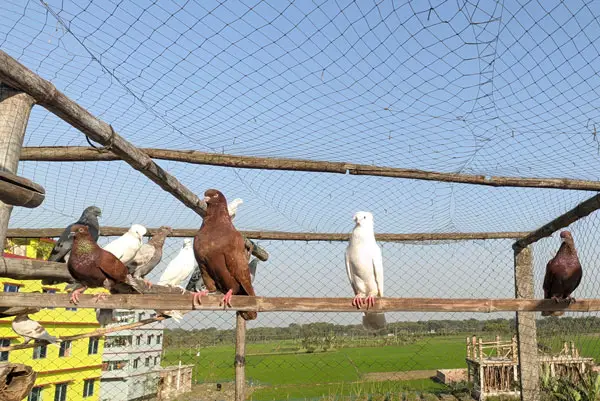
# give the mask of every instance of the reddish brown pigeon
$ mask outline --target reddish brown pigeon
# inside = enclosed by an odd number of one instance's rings
[[[194,254],[207,290],[194,293],[194,301],[201,303],[201,296],[217,290],[225,294],[223,301],[224,306],[230,305],[232,295],[242,295],[255,296],[254,290],[252,286],[246,251],[243,237],[234,227],[228,212],[226,199],[220,191],[214,189],[210,189],[205,192],[204,200],[207,204],[206,214],[201,227],[194,238]],[[244,311],[239,313],[246,320],[256,319],[257,312]]]
[[[105,288],[113,294],[121,291],[117,288],[124,287],[127,289],[133,289],[138,292],[142,292],[133,278],[128,272],[126,266],[116,257],[111,253],[99,247],[90,234],[87,226],[78,224],[72,226],[71,233],[74,237],[71,253],[67,266],[69,271],[73,278],[83,286],[74,290],[71,295],[71,302],[78,303],[80,294],[84,292],[87,288]],[[97,294],[98,299],[103,298],[107,294]]]
[[[571,297],[571,293],[579,286],[582,276],[582,268],[575,247],[573,237],[569,231],[563,231],[559,234],[562,239],[562,243],[556,255],[547,264],[543,287],[545,299],[552,299],[558,302],[565,302],[569,304],[575,302],[575,299]],[[560,316],[565,313],[561,311],[550,312],[544,311],[541,316]]]

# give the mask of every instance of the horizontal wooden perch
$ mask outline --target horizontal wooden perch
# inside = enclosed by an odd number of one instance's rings
[[[586,216],[599,209],[600,209],[600,193],[577,205],[577,206],[543,226],[515,242],[513,246],[514,249],[521,249],[543,238],[551,235],[555,232],[563,228],[567,227],[574,222]]]
[[[376,240],[384,242],[436,241],[463,240],[508,239],[515,239],[525,237],[529,232],[474,232],[472,233],[421,233],[399,234],[381,233],[376,235]],[[251,239],[274,240],[315,241],[348,241],[350,233],[321,233],[299,232],[261,231],[240,231],[244,236]],[[31,229],[13,228],[7,230],[7,238],[26,238],[59,237],[64,228],[43,228]],[[109,227],[105,226],[100,228],[100,236],[120,236],[129,229],[125,227]],[[169,237],[192,237],[197,233],[197,228],[186,228],[182,229],[174,229]],[[158,231],[158,228],[148,228],[147,236],[151,236]]]
[[[297,159],[244,156],[202,152],[193,150],[175,150],[148,148],[140,149],[152,158],[198,164],[253,169],[303,171],[375,176],[471,184],[501,187],[525,187],[579,190],[600,191],[600,182],[594,181],[563,178],[530,178],[475,175],[427,171],[421,170],[367,165],[342,162],[332,162]],[[101,161],[122,160],[117,154],[109,152],[100,153],[96,149],[89,147],[24,147],[21,154],[20,160],[39,161],[69,161],[73,162],[84,161]]]
[[[31,208],[35,208],[42,204],[45,198],[45,191],[42,186],[29,180],[6,171],[0,171],[0,201],[10,205]]]
[[[480,312],[485,313],[515,311],[575,311],[579,312],[600,311],[600,299],[578,299],[576,303],[569,305],[556,303],[552,300],[526,299],[475,299],[441,298],[381,298],[376,300],[376,304],[372,311],[460,312]],[[166,296],[159,294],[124,294],[110,295],[99,301],[92,295],[82,294],[78,308],[177,310],[185,311],[194,310],[223,310],[221,303],[222,296],[213,295],[202,297],[202,305],[192,306],[192,295],[179,293]],[[232,296],[232,308],[226,309],[265,312],[285,311],[304,312],[356,312],[365,310],[357,310],[352,304],[353,298],[336,298],[262,297]],[[72,307],[67,294],[13,293],[0,293],[0,306],[68,307]]]
[[[166,171],[156,164],[148,155],[116,133],[112,126],[97,118],[57,89],[52,83],[42,78],[0,49],[0,81],[31,96],[39,104],[80,131],[93,140],[103,145],[122,160],[140,172],[202,217],[206,214],[206,203]],[[246,238],[247,247],[253,250],[253,254],[260,259],[265,261],[268,257],[268,253],[260,247],[252,247]]]

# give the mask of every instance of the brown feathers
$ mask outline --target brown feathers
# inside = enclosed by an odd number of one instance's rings
[[[579,286],[582,276],[582,268],[575,247],[573,237],[569,231],[562,231],[560,235],[563,241],[556,255],[547,264],[543,287],[545,299],[553,299],[557,302],[562,302],[571,303],[576,301],[571,297],[571,293]],[[561,311],[554,312],[542,312],[542,316],[559,316],[565,313]]]
[[[234,227],[229,216],[226,200],[222,193],[214,189],[210,189],[205,192],[205,200],[207,204],[207,210],[201,227],[194,238],[194,251],[201,273],[205,285],[210,292],[219,291],[225,294],[224,305],[228,304],[231,295],[255,295],[252,285],[247,256],[243,237]],[[239,312],[244,319],[251,320],[257,317],[256,312]]]

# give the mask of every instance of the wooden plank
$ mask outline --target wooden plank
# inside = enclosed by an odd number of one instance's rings
[[[538,348],[537,345],[537,332],[535,316],[535,312],[530,311],[524,312],[520,311],[516,313],[516,321],[519,361],[519,371],[521,394],[522,401],[540,401]],[[534,291],[532,253],[530,247],[516,249],[514,255],[515,277],[515,295],[518,300],[534,297]]]
[[[438,241],[467,240],[512,239],[522,238],[530,233],[526,232],[474,232],[472,233],[416,233],[400,234],[384,233],[376,234],[376,240],[384,242]],[[240,231],[246,238],[260,240],[318,241],[339,241],[348,242],[350,233],[321,233],[299,232],[261,231]],[[59,237],[64,228],[37,228],[33,229],[21,228],[9,228],[7,236],[13,238],[30,238]],[[116,227],[102,226],[100,230],[100,236],[121,236],[130,228],[126,227]],[[198,229],[194,228],[173,229],[169,237],[194,237]],[[148,228],[147,236],[153,236],[159,228]]]
[[[488,313],[512,311],[548,311],[563,310],[584,312],[600,311],[600,299],[578,299],[577,302],[568,306],[559,304],[551,300],[529,299],[485,299],[433,298],[378,298],[375,306],[369,310],[385,312],[401,311],[418,312],[475,312]],[[164,297],[164,293],[124,294],[108,295],[104,300],[98,300],[91,295],[83,294],[78,307],[84,308],[131,309],[187,310],[223,310],[221,295],[210,295],[202,298],[202,305],[192,305],[192,293],[183,294],[179,291]],[[232,307],[226,310],[238,310],[264,312],[286,311],[303,312],[363,312],[352,306],[352,298],[251,297],[245,296],[233,296]],[[27,307],[71,307],[68,294],[12,293],[0,293],[0,307],[22,306]]]
[[[27,94],[8,86],[4,80],[0,77],[0,170],[15,174],[17,170],[26,129],[31,110],[35,100]],[[7,229],[12,209],[11,205],[0,201],[0,244],[4,247]]]
[[[246,387],[245,371],[246,341],[246,322],[238,313],[236,316],[236,341],[235,364],[235,401],[245,401]]]
[[[171,175],[159,166],[145,153],[117,134],[111,126],[105,122],[98,119],[85,109],[56,89],[54,85],[40,77],[0,49],[0,80],[15,88],[19,89],[28,94],[39,104],[85,134],[86,136],[108,148],[121,159],[140,172],[202,217],[205,215],[206,203]],[[253,250],[253,254],[264,262],[268,257],[268,253],[259,247],[250,248],[251,244],[247,243],[247,247]],[[20,159],[20,151],[16,156],[15,164]]]
[[[600,191],[600,182],[596,181],[564,178],[533,178],[477,175],[428,171],[422,170],[359,164],[344,162],[332,162],[301,159],[245,156],[203,152],[192,150],[176,150],[149,148],[141,148],[150,158],[204,165],[252,169],[318,172],[359,175],[377,176],[421,180],[470,184],[500,187],[524,187]],[[107,152],[100,153],[96,149],[89,147],[29,147],[24,149],[22,160],[57,162],[67,161],[76,162],[122,160],[118,154]]]
[[[550,236],[555,232],[592,213],[600,208],[600,193],[579,204],[574,208],[560,216],[521,239],[515,242],[513,249],[524,248],[542,238]]]

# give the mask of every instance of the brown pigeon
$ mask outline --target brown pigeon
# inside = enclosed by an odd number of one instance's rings
[[[172,227],[161,226],[158,231],[147,243],[142,245],[133,258],[127,265],[128,270],[135,278],[142,279],[154,269],[161,261],[163,253],[163,248],[166,237],[172,232]],[[148,282],[146,283],[150,285],[152,285]]]
[[[558,302],[565,302],[569,304],[575,302],[575,299],[571,297],[571,293],[577,288],[581,281],[582,275],[582,268],[575,247],[573,237],[569,231],[563,231],[559,234],[562,239],[562,243],[556,255],[547,264],[543,287],[545,299],[552,299]],[[544,311],[541,316],[560,316],[565,313],[561,311],[550,312]]]
[[[204,217],[202,226],[196,234],[194,241],[194,254],[200,270],[202,278],[207,290],[194,293],[194,301],[201,303],[201,297],[209,292],[219,291],[224,294],[223,302],[224,306],[231,305],[231,295],[241,295],[256,296],[252,286],[244,240],[242,236],[234,227],[228,212],[226,199],[220,191],[214,189],[210,189],[205,192],[204,200],[207,204],[206,216]],[[256,319],[257,313],[253,311],[238,312],[246,320]]]
[[[71,253],[67,266],[69,271],[73,278],[83,286],[74,290],[71,295],[71,302],[78,303],[79,297],[87,288],[105,288],[112,293],[117,293],[124,287],[129,290],[132,288],[138,292],[142,292],[133,278],[128,272],[126,266],[116,257],[111,253],[99,247],[90,234],[87,226],[78,224],[72,226],[71,233],[74,237]],[[107,294],[97,294],[98,299],[104,298]]]

